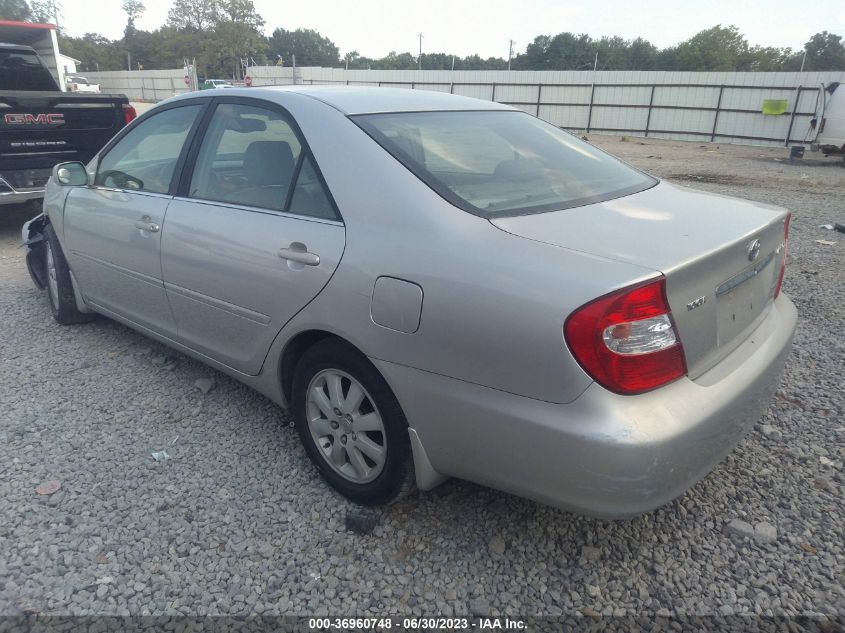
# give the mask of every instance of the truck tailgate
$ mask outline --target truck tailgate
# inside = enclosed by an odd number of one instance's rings
[[[128,102],[124,96],[10,91],[0,95],[0,175],[17,172],[13,179],[28,178],[22,172],[49,167],[59,162],[75,160],[86,162],[124,125],[123,104]],[[9,182],[15,186],[27,187],[25,182]]]

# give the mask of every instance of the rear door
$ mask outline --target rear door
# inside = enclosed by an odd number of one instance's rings
[[[196,102],[178,102],[171,107],[155,112],[133,126],[100,156],[94,186],[73,188],[68,195],[64,213],[64,249],[86,300],[158,333],[175,336],[175,323],[163,288],[160,249],[161,231],[179,167],[184,160],[186,141],[199,120],[203,104]]]
[[[177,197],[168,208],[162,243],[162,268],[167,296],[174,312],[180,342],[247,375],[258,373],[272,341],[284,325],[326,285],[338,264],[345,245],[345,230],[338,211],[306,143],[292,118],[279,106],[256,99],[218,98],[208,123],[195,140]]]

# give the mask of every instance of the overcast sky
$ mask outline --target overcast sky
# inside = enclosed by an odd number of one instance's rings
[[[524,50],[536,35],[569,31],[599,37],[603,35],[619,35],[626,38],[643,37],[660,47],[671,45],[715,24],[736,24],[752,44],[801,48],[810,35],[825,30],[845,36],[845,0],[703,0],[410,0],[345,0],[254,0],[258,12],[265,18],[267,34],[277,27],[316,29],[337,44],[343,53],[353,50],[370,57],[380,57],[392,52],[418,51],[418,33],[423,32],[423,51],[507,57],[509,38],[515,40],[515,52]],[[113,39],[122,36],[126,16],[120,10],[121,0],[63,0],[64,28],[75,37],[94,31]],[[147,10],[137,27],[150,30],[164,24],[172,0],[144,0]]]

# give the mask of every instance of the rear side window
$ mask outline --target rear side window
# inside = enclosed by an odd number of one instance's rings
[[[151,116],[135,125],[100,159],[95,184],[99,186],[158,193],[168,193],[183,145],[202,106],[198,105],[189,105],[169,109]]]
[[[188,194],[195,198],[281,210],[285,208],[301,149],[300,144],[293,130],[282,114],[268,109],[240,104],[222,104],[217,106],[201,145]]]
[[[294,189],[289,211],[296,214],[334,220],[338,219],[333,206],[321,182],[318,177],[310,157],[304,160],[297,179],[297,183]]]
[[[281,112],[258,106],[224,103],[218,105],[211,119],[198,154],[189,189],[189,195],[194,198],[262,208],[333,220],[339,219],[334,206],[318,174],[312,158],[304,148],[292,126]]]
[[[360,115],[352,118],[356,123],[422,180],[450,202],[467,211],[485,217],[493,217],[550,211],[589,204],[627,195],[653,186],[657,181],[569,134],[525,113],[513,111],[475,111],[471,112],[430,112]]]
[[[31,51],[0,50],[0,91],[10,90],[29,91],[58,91],[59,87],[52,76],[35,53]]]

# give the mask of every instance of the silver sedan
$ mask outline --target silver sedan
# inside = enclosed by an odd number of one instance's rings
[[[554,126],[505,105],[432,92],[372,88],[296,87],[213,90],[176,97],[153,108],[122,131],[88,164],[57,165],[47,188],[44,214],[24,225],[29,268],[59,324],[79,323],[103,314],[225,372],[292,410],[305,451],[331,487],[361,504],[384,504],[416,487],[428,491],[449,477],[459,477],[580,512],[618,518],[650,510],[681,494],[731,451],[766,407],[791,346],[797,310],[781,291],[790,215],[783,209],[681,188],[642,173]]]

